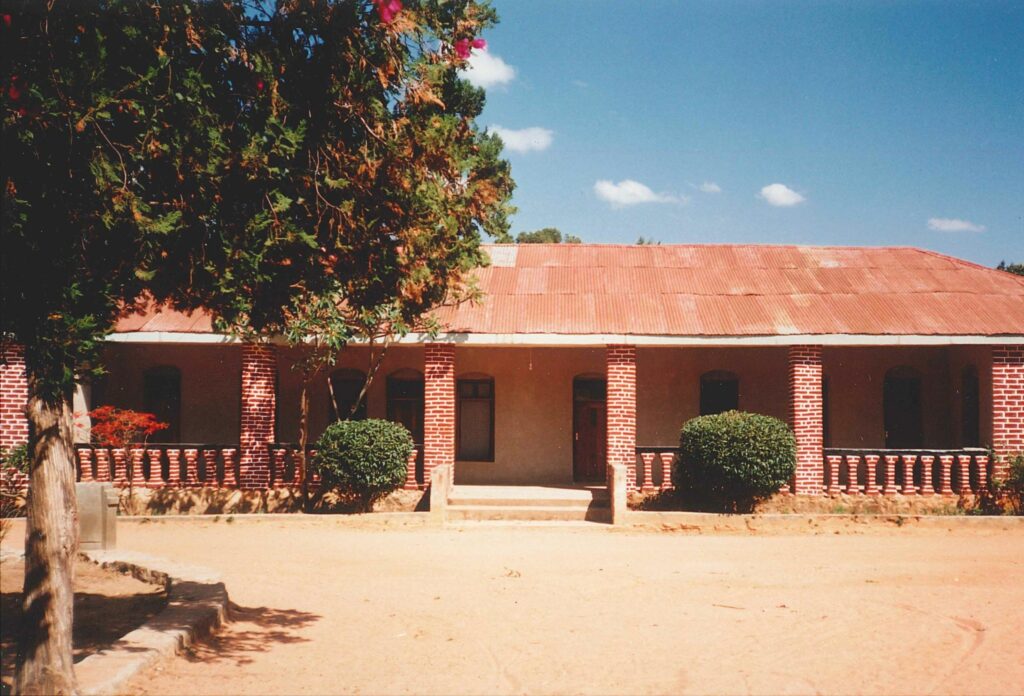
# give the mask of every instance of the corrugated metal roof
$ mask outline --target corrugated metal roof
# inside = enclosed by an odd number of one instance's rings
[[[614,334],[682,336],[754,336],[780,334],[950,335],[1024,335],[1024,278],[925,250],[906,248],[812,247],[757,245],[673,245],[653,246],[541,244],[512,246],[490,245],[485,248],[501,263],[477,270],[479,286],[485,294],[482,304],[441,309],[436,315],[450,331],[467,333]],[[208,316],[160,309],[124,317],[117,326],[117,332],[161,331],[206,333],[212,330]]]

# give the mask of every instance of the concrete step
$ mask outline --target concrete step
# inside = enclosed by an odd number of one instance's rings
[[[447,507],[447,517],[450,522],[473,521],[594,521],[606,522],[610,520],[610,512],[608,508],[581,506],[523,505],[519,504],[507,506],[497,505],[468,505],[458,504]]]
[[[602,488],[568,488],[533,486],[488,486],[456,485],[449,496],[449,504],[454,505],[481,506],[491,505],[503,507],[523,506],[532,507],[579,507],[608,506],[608,497],[607,490]]]

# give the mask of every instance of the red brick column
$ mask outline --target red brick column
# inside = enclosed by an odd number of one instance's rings
[[[627,470],[627,490],[636,490],[636,347],[627,345],[608,345],[606,349],[606,370],[607,386],[606,409],[606,447],[608,464],[624,465]]]
[[[23,346],[5,344],[0,360],[0,448],[7,450],[27,442],[29,430],[25,409],[28,392]]]
[[[993,478],[1005,479],[1008,468],[1008,458],[1024,452],[1024,345],[1008,345],[993,347],[991,372],[993,397],[992,408],[993,430],[993,448],[997,455],[992,467]]]
[[[822,493],[824,476],[823,467],[823,452],[822,347],[815,345],[796,345],[789,348],[790,423],[796,437],[797,453],[797,464],[793,490],[794,494],[817,495]]]
[[[269,487],[270,481],[269,450],[267,446],[275,438],[276,382],[276,351],[272,345],[246,343],[242,347],[241,405],[241,419],[239,484],[241,488],[257,489]]]
[[[425,344],[425,356],[424,459],[424,484],[429,485],[433,467],[450,464],[454,483],[455,445],[455,383],[454,344]]]

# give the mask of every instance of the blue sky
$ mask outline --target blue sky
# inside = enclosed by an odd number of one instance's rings
[[[513,233],[552,225],[591,242],[633,243],[640,234],[666,243],[731,242],[921,246],[993,266],[1001,259],[1024,261],[1024,3],[696,2],[585,0],[494,0],[503,21],[487,34],[487,55],[475,55],[471,80],[487,85],[488,101],[481,123],[502,128],[517,185]]]

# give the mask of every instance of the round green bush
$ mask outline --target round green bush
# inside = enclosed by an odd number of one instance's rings
[[[407,460],[414,447],[411,435],[401,424],[376,419],[340,421],[330,424],[315,445],[316,453],[313,464],[320,474],[326,487],[336,487],[359,497],[364,511],[370,511],[376,500],[399,487],[405,481]]]
[[[775,493],[794,476],[796,461],[796,442],[793,434],[784,421],[764,415],[734,411],[698,417],[686,422],[681,430],[679,455],[673,474],[673,482],[680,495],[703,506],[729,511],[751,511],[756,502]]]

